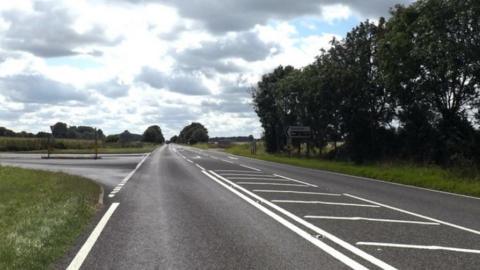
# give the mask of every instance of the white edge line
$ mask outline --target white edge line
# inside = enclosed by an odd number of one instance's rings
[[[425,219],[442,224],[448,226],[452,227],[472,233],[479,235],[480,235],[480,231],[475,230],[451,223],[443,221],[433,218],[419,214],[405,210],[391,206],[373,201],[356,196],[349,194],[346,193],[343,195],[353,198],[377,205],[394,210],[400,212],[408,214]]]
[[[453,251],[458,252],[469,253],[473,253],[480,254],[480,250],[471,249],[459,248],[449,247],[439,246],[419,245],[401,244],[391,243],[369,242],[357,242],[356,245],[369,246],[376,246],[389,247],[406,248],[417,249],[436,250]]]
[[[341,194],[328,193],[314,192],[293,191],[284,190],[253,190],[254,192],[263,193],[287,193],[298,194],[315,195],[334,196],[341,196]]]
[[[346,206],[365,207],[377,208],[381,206],[370,204],[361,204],[347,203],[335,202],[315,201],[311,201],[291,200],[272,200],[272,202],[277,203],[287,203],[306,204],[316,204],[333,205]]]
[[[202,171],[205,175],[235,194],[250,204],[266,214],[281,224],[311,243],[335,258],[343,263],[353,269],[366,270],[367,268],[350,258],[319,240],[290,222],[271,211],[238,191],[219,180],[215,177],[205,171]]]
[[[346,249],[360,257],[383,269],[390,270],[395,270],[396,268],[371,255],[356,247],[343,240],[328,232],[312,224],[301,218],[282,208],[259,196],[219,175],[212,171],[208,171],[214,175],[240,190],[253,197],[263,203],[269,206],[285,215],[306,227],[310,229],[341,246]]]
[[[275,176],[289,180],[300,183],[313,187],[319,187],[313,184],[308,183],[298,180],[283,176],[276,174],[273,175]]]
[[[241,164],[239,164],[239,166],[250,169],[255,171],[259,172],[262,170],[253,167]]]
[[[120,204],[116,202],[112,203],[107,211],[96,226],[88,238],[67,268],[67,270],[75,270],[79,269],[88,255],[107,223],[112,215],[119,205]]]
[[[376,218],[354,217],[350,217],[328,216],[323,216],[307,215],[303,217],[309,219],[324,219],[339,220],[343,220],[364,221],[372,221],[377,222],[396,223],[415,224],[422,225],[440,225],[440,223],[432,222],[413,221],[407,220],[384,219]]]

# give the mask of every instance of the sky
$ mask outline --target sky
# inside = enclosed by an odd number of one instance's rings
[[[312,63],[322,48],[327,48],[332,37],[339,39],[360,22],[367,19],[375,20],[389,14],[389,8],[398,3],[408,4],[410,0],[203,0],[99,0],[55,1],[16,0],[12,1],[0,1],[0,125],[18,131],[24,130],[30,132],[49,131],[49,126],[59,121],[72,125],[85,125],[98,127],[108,134],[115,134],[127,130],[141,134],[149,125],[158,124],[167,138],[179,132],[186,124],[199,121],[207,127],[210,136],[261,136],[262,128],[252,106],[250,92],[262,75],[281,65],[292,65],[298,68]]]

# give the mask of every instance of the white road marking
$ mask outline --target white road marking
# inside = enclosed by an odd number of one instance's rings
[[[419,214],[391,206],[373,201],[356,196],[349,194],[344,193],[346,194],[343,195],[353,198],[384,207],[390,209],[404,213],[418,217],[425,219],[445,225],[475,234],[480,235],[480,231],[479,231],[465,227],[451,223],[443,221],[433,218]]]
[[[237,184],[248,185],[265,185],[282,186],[293,186],[302,187],[306,187],[305,185],[295,184],[280,183],[276,183],[258,182],[237,182]]]
[[[203,167],[198,164],[194,164],[203,171],[205,170]]]
[[[381,206],[369,204],[361,204],[347,203],[335,202],[315,201],[311,201],[291,200],[272,200],[272,202],[277,203],[287,203],[306,204],[318,204],[333,205],[346,206],[365,207],[377,208]]]
[[[222,159],[219,160],[232,164],[233,164],[235,163],[228,160]]]
[[[315,195],[334,196],[341,196],[341,194],[328,193],[314,192],[293,191],[284,190],[253,190],[254,192],[263,193],[283,193],[300,194]]]
[[[238,158],[230,156],[227,157],[233,160],[238,160]]]
[[[187,158],[186,161],[191,162],[189,163],[193,163],[193,161]]]
[[[248,197],[231,187],[205,171],[202,171],[205,175],[241,198],[250,204],[266,214],[275,220],[295,233],[319,248],[343,263],[349,267],[356,270],[365,270],[369,268],[367,268],[357,262],[311,235],[311,234],[303,230],[298,227],[275,213]]]
[[[287,182],[290,180],[274,178],[265,177],[261,176],[262,177],[228,177],[228,179],[233,180],[267,180],[276,181]]]
[[[242,170],[215,170],[215,171],[220,173],[225,172],[234,172],[249,173],[253,175],[256,175],[261,174],[259,172]]]
[[[129,180],[136,172],[145,161],[150,155],[150,152],[149,154],[145,155],[143,159],[136,165],[135,169],[128,174],[110,193],[108,196],[109,198],[113,198],[114,197],[116,193],[118,193]]]
[[[234,176],[254,176],[269,177],[276,178],[276,176],[270,175],[264,175],[260,173],[254,172],[256,173],[251,173],[247,174],[243,173],[244,174],[240,173],[221,173],[222,176],[227,176],[225,177]]]
[[[262,170],[256,168],[241,164],[239,164],[239,166],[250,169],[255,171],[259,171],[258,172]]]
[[[107,211],[96,226],[88,238],[67,268],[67,270],[75,270],[79,269],[100,235],[108,221],[112,215],[119,205],[120,204],[116,202],[112,203]]]
[[[344,220],[365,221],[383,222],[392,223],[400,223],[409,224],[428,225],[440,225],[440,223],[432,222],[413,221],[405,220],[384,219],[373,218],[357,217],[348,217],[328,216],[323,216],[307,215],[303,217],[309,219],[325,219],[340,220]]]
[[[301,183],[305,185],[311,186],[314,187],[318,187],[318,186],[308,183],[298,180],[283,176],[276,174],[273,175],[275,176],[286,179],[296,182]]]
[[[245,188],[223,177],[212,171],[208,171],[217,177],[232,186],[238,189],[259,201],[268,206],[283,214],[313,231],[318,234],[323,236],[331,241],[332,241],[356,255],[362,258],[383,269],[388,270],[395,270],[396,268],[371,255],[356,247],[343,240],[328,232],[312,224],[288,211],[269,201],[259,196]]]
[[[451,247],[438,246],[420,245],[401,244],[391,243],[367,242],[358,242],[355,244],[365,246],[374,246],[389,247],[406,248],[415,249],[436,250],[450,251],[467,253],[471,253],[480,254],[480,250],[472,249],[457,248]]]

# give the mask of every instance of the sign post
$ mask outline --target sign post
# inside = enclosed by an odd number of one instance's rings
[[[307,155],[309,155],[309,145],[311,137],[311,128],[308,126],[289,126],[287,129],[287,147],[289,155],[290,157],[291,153],[292,145],[292,141],[295,140],[306,141],[307,145]],[[298,151],[300,155],[300,149],[301,145],[300,143]]]

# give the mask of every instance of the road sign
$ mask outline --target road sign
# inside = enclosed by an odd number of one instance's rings
[[[310,138],[311,136],[311,128],[307,126],[289,126],[287,130],[287,135],[291,138]]]

